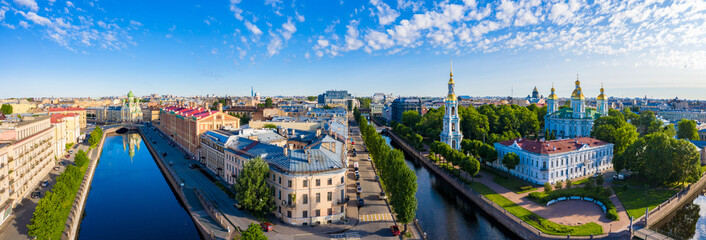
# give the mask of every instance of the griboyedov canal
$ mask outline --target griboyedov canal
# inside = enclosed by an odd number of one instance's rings
[[[408,166],[415,171],[417,178],[418,190],[416,195],[418,208],[416,217],[419,221],[422,228],[428,235],[429,239],[519,239],[518,237],[480,210],[471,202],[463,196],[456,194],[456,190],[452,187],[448,186],[445,181],[438,178],[423,166],[410,160],[406,155],[404,160]],[[389,137],[383,135],[387,142],[390,143]],[[390,144],[394,148],[395,144]]]
[[[96,168],[94,177],[86,203],[85,214],[80,226],[79,239],[200,239],[199,235],[195,226],[186,210],[181,206],[144,143],[140,135],[136,133],[128,133],[119,135],[106,137],[99,163]]]

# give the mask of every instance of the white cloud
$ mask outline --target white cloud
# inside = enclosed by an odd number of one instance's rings
[[[25,12],[19,11],[18,12],[18,13],[28,20],[34,23],[39,25],[46,26],[51,25],[51,20],[50,20],[47,18],[40,16],[33,12],[23,13]]]
[[[33,11],[38,11],[39,8],[37,2],[34,0],[13,0],[17,5],[31,9]]]
[[[272,56],[278,53],[283,47],[283,43],[282,39],[278,36],[274,34],[270,34],[273,36],[267,46],[268,55],[271,56]]]
[[[344,51],[349,51],[356,50],[362,47],[365,44],[359,39],[358,22],[354,20],[347,26],[347,32],[345,38],[345,44]]]
[[[4,20],[6,11],[8,10],[8,8],[4,6],[0,7],[0,22]]]
[[[262,31],[255,25],[246,20],[244,23],[247,29],[253,33],[253,34],[257,35],[261,35],[262,33]]]
[[[242,9],[237,6],[241,1],[242,0],[230,0],[230,11],[233,12],[235,18],[241,21],[244,19],[242,15],[243,11]]]
[[[66,6],[69,7],[74,7],[74,4],[72,2],[68,1],[66,1]]]
[[[218,54],[218,50],[216,48],[212,48],[211,53],[211,54],[216,55]]]
[[[289,40],[291,37],[297,30],[296,26],[292,22],[290,18],[287,22],[282,25],[282,28],[281,33],[285,41]]]
[[[551,11],[548,17],[551,20],[555,23],[559,25],[561,25],[567,23],[569,19],[573,16],[573,11],[572,13],[569,9],[569,5],[563,2],[558,2],[551,7]]]
[[[134,20],[130,20],[130,25],[137,27],[139,27],[143,26],[143,24],[139,22]]]
[[[264,1],[265,5],[268,5],[274,8],[275,8],[280,4],[283,2],[280,0],[266,0]]]
[[[320,39],[318,40],[317,41],[317,46],[321,47],[322,48],[328,47],[329,45],[329,41],[324,39]]]
[[[28,23],[24,21],[20,21],[19,24],[20,26],[26,29],[30,27]]]
[[[308,52],[307,51],[304,55],[306,59],[309,59],[310,57],[310,53]]]
[[[296,10],[295,12],[295,16],[297,20],[297,21],[302,22],[306,21],[305,20],[305,18],[302,14],[301,16]]]
[[[390,8],[391,7],[380,0],[370,0],[370,3],[374,6],[377,11],[372,13],[373,15],[377,15],[378,19],[380,25],[384,26],[394,22],[396,18],[401,14],[395,10]]]
[[[478,5],[477,4],[475,0],[463,0],[464,4],[469,7],[474,8]]]

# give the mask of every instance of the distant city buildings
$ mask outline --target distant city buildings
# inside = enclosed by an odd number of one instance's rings
[[[392,102],[391,107],[391,121],[397,122],[401,122],[402,114],[406,111],[412,110],[418,112],[422,115],[422,99],[418,98],[397,98]]]
[[[318,96],[318,102],[320,105],[334,107],[342,107],[348,110],[348,111],[352,111],[355,107],[358,107],[358,101],[350,94],[345,90],[329,90],[323,93]]]
[[[508,153],[516,153],[520,158],[520,164],[510,171],[511,174],[534,184],[554,183],[558,181],[564,181],[590,175],[601,172],[612,167],[613,151],[613,144],[587,137],[550,141],[538,141],[521,138],[497,143],[493,144],[498,154],[498,160],[492,163],[493,167],[504,170],[508,170],[502,163],[503,157]]]
[[[567,108],[559,109],[557,96],[554,87],[552,87],[550,96],[547,99],[548,113],[545,117],[545,131],[559,139],[567,138],[584,137],[590,136],[590,132],[592,128],[595,119],[607,115],[607,106],[605,96],[601,87],[601,93],[597,99],[598,103],[598,110],[587,108],[584,95],[580,86],[580,82],[577,77],[575,84],[575,89],[571,96],[571,107]]]
[[[134,95],[131,90],[127,95],[127,100],[119,106],[109,106],[101,107],[96,110],[96,120],[100,121],[109,122],[138,122],[143,121],[143,113],[137,98],[136,99]]]
[[[87,110],[83,108],[77,107],[59,107],[57,108],[49,108],[48,111],[49,115],[58,114],[76,114],[79,118],[80,128],[85,129],[87,125]]]
[[[440,134],[440,141],[450,146],[454,149],[459,150],[460,148],[461,141],[463,137],[460,130],[460,118],[458,114],[458,105],[457,100],[454,89],[455,85],[453,78],[452,68],[450,74],[450,78],[448,82],[448,94],[445,100],[445,107],[446,111],[443,117],[443,129]]]

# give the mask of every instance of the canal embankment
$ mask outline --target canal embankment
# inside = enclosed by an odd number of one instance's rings
[[[384,131],[396,145],[407,154],[423,165],[438,177],[442,179],[455,189],[461,195],[468,199],[490,216],[522,239],[630,239],[630,232],[626,230],[621,232],[605,234],[593,236],[562,236],[548,235],[521,220],[473,189],[462,181],[435,164],[410,146],[394,133],[386,129]]]
[[[658,223],[686,205],[692,202],[694,198],[702,192],[706,186],[706,173],[704,173],[700,179],[695,183],[689,185],[671,197],[667,200],[636,220],[638,225],[644,225],[648,228]]]
[[[95,170],[101,156],[106,136],[114,134],[117,128],[111,128],[107,129],[103,129],[103,134],[101,139],[96,148],[89,150],[87,154],[90,160],[85,174],[73,203],[69,215],[65,224],[65,229],[62,235],[62,239],[69,240],[77,239],[77,235],[84,210],[87,197],[90,190]]]

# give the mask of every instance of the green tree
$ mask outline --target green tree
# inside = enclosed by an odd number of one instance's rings
[[[236,200],[246,209],[259,216],[264,216],[268,213],[274,210],[274,200],[270,189],[267,185],[265,180],[268,175],[269,167],[267,163],[259,157],[257,157],[246,162],[241,173],[236,180],[236,183],[234,187],[236,191]]]
[[[3,114],[8,115],[13,113],[13,109],[12,105],[8,104],[2,104],[1,108],[0,106],[0,110],[1,110]]]
[[[520,160],[518,155],[512,152],[508,152],[510,153],[505,154],[503,158],[502,159],[502,165],[506,167],[508,170],[508,172],[513,169],[518,165],[519,165],[519,160]]]
[[[240,239],[243,240],[266,240],[269,238],[263,234],[262,228],[259,225],[255,223],[251,223],[245,231],[243,231]]]
[[[460,124],[461,130],[465,139],[476,140],[484,141],[487,136],[490,129],[490,125],[488,121],[488,117],[478,112],[474,107],[470,106],[468,107],[459,107],[459,114],[461,119]]]
[[[677,137],[680,139],[695,140],[699,140],[699,138],[698,131],[696,127],[696,123],[694,120],[682,119],[678,124],[678,128]]]
[[[371,99],[366,97],[367,98],[357,98],[360,104],[360,107],[363,109],[370,109]]]
[[[317,101],[318,97],[316,96],[308,96],[307,99],[309,101]]]
[[[417,207],[417,200],[415,196],[417,191],[417,178],[413,170],[408,167],[404,164],[404,160],[395,165],[399,166],[395,182],[397,186],[391,195],[391,201],[390,201],[399,222],[404,224],[404,228],[403,232],[406,232],[408,228],[408,224],[413,221],[416,215]]]
[[[89,161],[89,159],[86,153],[81,149],[82,150],[79,150],[74,159],[74,162],[77,167],[82,168],[82,167],[87,165]]]
[[[551,192],[552,190],[552,186],[549,182],[545,182],[544,185],[544,192],[547,193]]]
[[[403,113],[400,122],[402,124],[409,127],[415,127],[421,120],[422,119],[418,111],[413,110],[409,110],[404,112]]]
[[[263,128],[276,129],[277,129],[277,125],[269,123],[268,124],[264,124],[263,127]]]
[[[273,101],[272,99],[268,97],[269,98],[266,98],[264,106],[268,108],[273,107]]]

